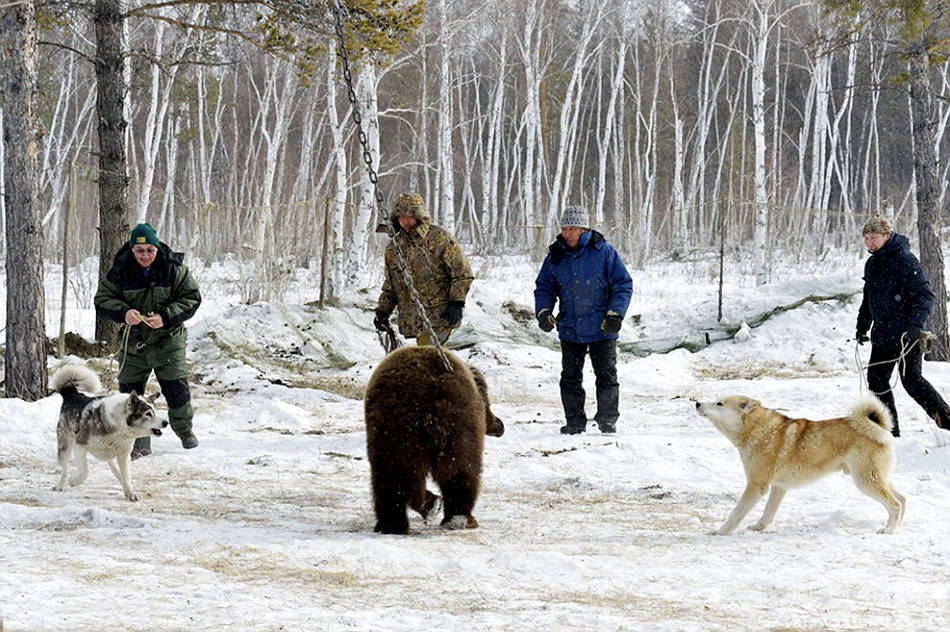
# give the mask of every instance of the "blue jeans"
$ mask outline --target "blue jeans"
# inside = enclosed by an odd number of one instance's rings
[[[560,342],[562,353],[562,370],[560,380],[560,393],[568,427],[584,429],[588,421],[584,408],[586,395],[583,386],[583,372],[585,357],[589,352],[595,376],[597,408],[595,420],[601,429],[613,429],[619,416],[619,385],[616,368],[616,338],[589,343],[576,343],[565,341]]]

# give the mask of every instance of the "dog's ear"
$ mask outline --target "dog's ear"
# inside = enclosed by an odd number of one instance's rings
[[[154,404],[154,403],[158,398],[160,396],[160,392],[153,392],[153,393],[145,398],[148,402]]]
[[[747,411],[760,405],[758,401],[747,397],[742,397],[740,404],[740,410]]]

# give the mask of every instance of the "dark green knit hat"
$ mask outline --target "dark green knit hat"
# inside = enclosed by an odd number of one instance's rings
[[[129,242],[130,247],[139,244],[151,244],[157,247],[160,243],[155,230],[149,223],[140,223],[132,229]]]

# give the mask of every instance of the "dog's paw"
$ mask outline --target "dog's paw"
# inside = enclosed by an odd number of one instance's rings
[[[72,476],[69,480],[69,486],[77,486],[81,485],[84,481],[86,477],[84,476]]]
[[[58,483],[52,487],[53,492],[54,491],[63,491],[65,486],[62,484]]]
[[[134,492],[130,492],[126,494],[125,495],[126,499],[131,502],[136,502],[139,500],[137,496]]]
[[[877,531],[878,534],[892,534],[896,533],[897,528],[896,526],[890,527],[892,526],[885,526],[878,530]]]
[[[749,527],[749,531],[762,532],[767,530],[770,525],[768,524],[757,523]]]

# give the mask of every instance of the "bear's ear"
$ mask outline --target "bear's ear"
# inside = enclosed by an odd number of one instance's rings
[[[486,428],[485,433],[487,436],[500,437],[504,434],[505,430],[504,423],[492,413],[490,409],[486,408]]]

